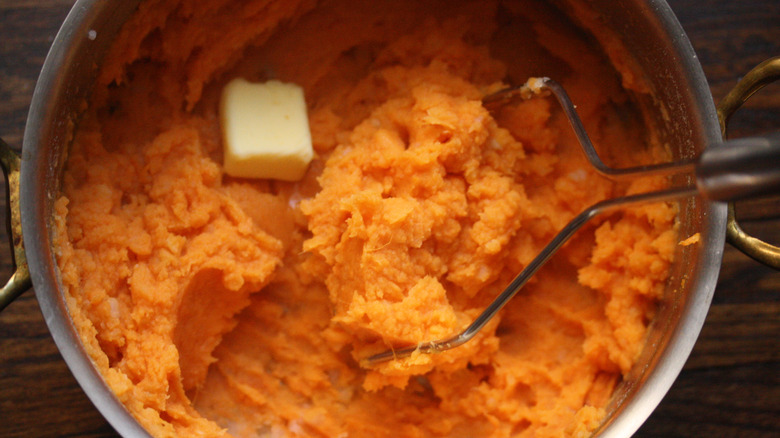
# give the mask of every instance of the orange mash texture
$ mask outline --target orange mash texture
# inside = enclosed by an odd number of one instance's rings
[[[664,187],[664,179],[642,179],[620,185],[600,177],[588,166],[556,105],[545,97],[519,102],[491,114],[480,103],[484,95],[533,75],[552,75],[570,92],[595,143],[614,165],[664,160],[665,151],[644,136],[642,122],[623,87],[646,91],[637,74],[613,70],[608,59],[550,6],[539,2],[349,1],[227,1],[146,0],[123,29],[105,63],[71,148],[57,209],[58,263],[70,312],[91,358],[119,399],[154,436],[477,437],[532,437],[584,436],[597,427],[613,389],[636,360],[665,283],[676,242],[675,207],[663,204],[630,209],[589,223],[472,342],[439,355],[419,355],[363,370],[358,361],[375,352],[450,336],[465,327],[570,219],[589,205],[610,197]],[[222,172],[217,100],[221,86],[238,75],[255,81],[276,78],[305,87],[316,157],[303,181],[290,183],[229,178]]]

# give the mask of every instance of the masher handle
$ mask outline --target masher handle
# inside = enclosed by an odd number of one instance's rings
[[[715,201],[731,201],[780,193],[780,131],[763,136],[742,138],[725,141],[721,144],[707,148],[700,156],[695,170],[697,186],[702,196]]]

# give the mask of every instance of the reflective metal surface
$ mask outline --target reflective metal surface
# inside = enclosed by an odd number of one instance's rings
[[[90,361],[69,318],[61,291],[52,247],[53,237],[51,223],[54,201],[58,195],[60,175],[74,126],[104,53],[121,24],[137,6],[137,1],[80,0],[76,4],[57,37],[45,64],[34,95],[24,140],[21,173],[21,219],[33,282],[40,305],[53,337],[72,372],[94,404],[119,433],[127,437],[148,436],[110,391]],[[701,233],[701,244],[679,248],[666,296],[648,336],[647,345],[637,364],[617,390],[608,409],[610,415],[596,434],[601,437],[629,437],[639,428],[669,389],[688,357],[706,316],[719,272],[725,236],[726,206],[693,199],[680,204],[680,236]],[[596,0],[586,3],[594,12],[592,18],[601,28],[610,29],[635,58],[639,67],[646,72],[653,91],[652,96],[638,101],[663,140],[680,147],[672,151],[677,159],[695,157],[708,145],[721,140],[717,117],[704,75],[688,40],[668,5],[664,1],[615,0]]]

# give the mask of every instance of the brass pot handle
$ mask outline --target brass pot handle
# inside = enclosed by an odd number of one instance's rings
[[[723,137],[727,138],[727,125],[730,118],[753,94],[768,84],[780,79],[780,57],[774,57],[763,62],[748,72],[720,102],[717,108],[717,113]],[[780,269],[780,247],[772,245],[750,235],[743,230],[737,221],[735,211],[735,206],[732,201],[728,206],[727,227],[727,240],[734,246],[747,255],[760,262],[776,269]]]
[[[6,181],[7,193],[9,238],[11,242],[13,259],[15,271],[0,291],[0,312],[22,293],[31,287],[31,279],[24,248],[22,236],[20,199],[20,157],[10,147],[7,143],[0,139],[0,164],[3,169]]]

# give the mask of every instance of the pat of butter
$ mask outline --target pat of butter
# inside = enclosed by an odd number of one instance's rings
[[[274,80],[263,83],[252,83],[240,78],[229,82],[223,90],[220,105],[220,115],[224,146],[224,170],[228,175],[247,178],[266,178],[290,181],[296,181],[302,179],[313,156],[312,145],[303,90],[299,86]]]

